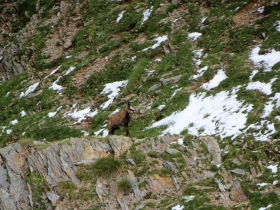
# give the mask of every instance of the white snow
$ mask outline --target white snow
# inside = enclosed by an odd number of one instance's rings
[[[151,8],[144,11],[143,14],[143,19],[141,24],[142,24],[147,21],[152,12],[153,8],[153,5]]]
[[[110,104],[112,104],[114,99],[118,96],[120,92],[120,88],[127,86],[128,80],[123,80],[125,81],[119,81],[111,83],[105,84],[105,87],[101,93],[101,94],[106,95],[108,95],[109,100],[102,104],[101,107],[102,109],[106,109]]]
[[[262,187],[270,185],[269,183],[258,183],[257,186]]]
[[[183,210],[184,208],[184,206],[180,206],[179,204],[173,207],[172,208],[171,210]]]
[[[122,11],[118,16],[117,21],[116,19],[117,24],[123,17],[123,15],[125,11]]]
[[[272,204],[271,204],[266,207],[262,207],[258,209],[260,210],[266,210],[272,207]]]
[[[203,24],[207,19],[207,17],[203,17],[201,20],[201,24]]]
[[[190,78],[196,80],[200,77],[203,76],[204,73],[208,70],[208,66],[206,66],[202,68],[197,71],[198,74],[196,75],[194,75]]]
[[[276,26],[276,29],[279,33],[280,31],[280,20],[276,22],[274,26]]]
[[[264,11],[264,6],[262,6],[257,9],[257,10],[259,13],[263,13]]]
[[[202,62],[200,58],[202,57],[203,53],[203,49],[199,49],[201,50],[194,50],[193,53],[194,57],[193,61],[195,62],[195,66],[198,68],[200,66],[201,62]]]
[[[142,50],[144,52],[148,50],[149,49],[154,49],[158,47],[158,45],[159,47],[161,43],[167,41],[168,40],[168,36],[166,35],[165,35],[161,37],[158,37],[154,39],[157,43],[156,43],[152,46],[146,48]]]
[[[243,132],[245,135],[249,129],[255,130],[255,132],[253,132],[253,136],[255,137],[255,140],[260,141],[268,141],[271,135],[275,133],[276,131],[274,125],[274,123],[270,123],[270,122],[266,120],[263,120],[259,122],[258,123],[249,125]],[[261,130],[264,129],[264,131]]]
[[[184,196],[183,199],[185,199],[185,202],[188,202],[194,199],[196,197],[194,196]]]
[[[273,110],[274,106],[273,101],[269,101],[265,103],[265,105],[263,113],[261,117],[262,118],[267,118]]]
[[[272,172],[273,173],[277,173],[277,168],[278,164],[274,165],[271,165],[266,168],[270,169]]]
[[[44,78],[45,79],[46,79],[55,74],[61,67],[62,66],[58,66],[55,70],[52,71],[49,75]]]
[[[6,132],[7,134],[11,134],[12,132],[11,128],[10,130],[9,128]]]
[[[54,117],[57,113],[62,107],[61,105],[55,112],[52,112],[48,113],[48,117],[50,118]]]
[[[226,79],[227,79],[227,77],[224,71],[223,70],[219,70],[212,80],[211,80],[207,83],[204,84],[200,87],[202,88],[209,91],[210,90],[218,86],[220,83],[221,82]]]
[[[21,111],[20,113],[22,118],[23,117],[27,115],[25,111]]]
[[[83,120],[87,118],[85,117],[93,117],[99,112],[96,110],[93,112],[92,113],[90,107],[88,107],[86,108],[78,111],[76,108],[73,112],[69,112],[65,114],[65,116],[69,116],[75,119],[78,119],[76,123],[80,123]],[[76,107],[74,104],[73,107]]]
[[[258,70],[254,70],[251,74],[249,78],[249,81],[252,81],[253,77],[259,72]]]
[[[147,129],[168,125],[167,129],[164,130],[162,134],[180,134],[184,130],[188,130],[188,133],[195,136],[202,135],[202,136],[219,135],[223,138],[232,136],[232,139],[241,134],[243,132],[239,129],[244,129],[247,119],[247,115],[254,107],[250,104],[246,104],[242,101],[238,101],[236,95],[228,91],[223,91],[215,95],[206,96],[206,93],[191,94],[189,100],[189,104],[184,110],[175,112],[169,116],[161,120],[154,123],[150,126],[145,129]]]
[[[264,67],[265,69],[265,71],[271,71],[271,69],[276,63],[280,62],[280,52],[273,49],[271,49],[268,53],[260,55],[259,56],[260,48],[261,47],[257,47],[253,49],[250,55],[250,59],[253,61],[254,65],[258,66],[259,67]]]
[[[257,90],[265,94],[265,95],[269,95],[272,94],[272,86],[273,82],[278,78],[273,78],[269,83],[265,83],[257,81],[258,82],[251,82],[247,85],[246,89],[249,90]]]
[[[188,35],[188,39],[192,41],[196,41],[201,35],[202,37],[202,34],[198,32],[194,32],[189,34]]]
[[[160,111],[161,111],[167,106],[164,104],[161,105],[156,108]]]
[[[57,80],[54,82],[53,83],[53,84],[48,88],[56,91],[60,91],[64,88],[56,83],[59,81]]]
[[[177,93],[178,92],[182,90],[182,88],[181,88],[177,89],[176,89],[171,96],[171,100]]]
[[[65,76],[67,76],[68,75],[76,69],[76,67],[70,67],[64,75]]]
[[[274,180],[272,184],[274,185],[277,185],[279,181],[278,180],[275,180],[275,182]]]
[[[36,90],[37,87],[39,86],[40,82],[38,82],[30,86],[29,87],[25,92],[21,92],[20,97],[19,95],[20,98],[25,97]]]
[[[11,125],[15,125],[18,124],[18,120],[16,119],[10,122]]]

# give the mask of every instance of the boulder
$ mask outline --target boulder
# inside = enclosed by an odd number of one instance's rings
[[[231,188],[230,194],[229,196],[232,201],[239,202],[243,202],[247,200],[247,198],[243,191],[243,189],[242,189],[239,181],[235,181],[233,184],[233,186]]]

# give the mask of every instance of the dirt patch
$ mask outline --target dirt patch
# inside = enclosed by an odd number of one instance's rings
[[[239,10],[236,15],[233,16],[233,20],[236,24],[237,26],[244,25],[250,26],[251,25],[258,19],[262,17],[263,15],[261,12],[262,8],[260,8],[264,6],[264,1],[258,0],[251,0],[251,1],[247,3],[244,7]]]

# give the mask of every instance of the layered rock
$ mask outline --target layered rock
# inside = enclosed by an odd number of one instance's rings
[[[61,144],[55,143],[45,149],[38,150],[33,146],[23,147],[18,143],[12,144],[4,148],[0,149],[1,158],[0,156],[0,208],[9,210],[22,209],[27,209],[33,206],[32,195],[31,189],[25,181],[24,176],[26,173],[37,172],[47,183],[51,190],[61,181],[69,181],[73,183],[78,187],[80,186],[80,181],[75,174],[77,169],[76,162],[84,162],[111,155],[113,150],[118,155],[120,155],[132,146],[132,141],[126,137],[113,137],[115,136],[109,138],[109,143],[96,138],[72,138]],[[46,196],[53,206],[60,197],[54,192],[47,192]]]

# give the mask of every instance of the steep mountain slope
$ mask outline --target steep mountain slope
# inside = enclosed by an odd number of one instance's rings
[[[0,116],[1,120],[0,136],[3,174],[13,172],[3,168],[9,156],[5,152],[14,142],[20,142],[25,150],[34,146],[32,141],[41,142],[47,147],[60,141],[76,137],[89,136],[94,139],[98,136],[108,140],[106,125],[107,116],[123,108],[129,100],[138,111],[132,117],[130,132],[135,140],[133,146],[118,160],[123,163],[120,174],[110,177],[93,177],[86,175],[94,171],[94,166],[80,166],[73,169],[84,186],[77,189],[68,182],[60,182],[60,191],[53,188],[42,172],[25,170],[28,178],[24,179],[23,188],[36,179],[42,184],[47,180],[43,192],[61,193],[61,199],[55,204],[61,208],[96,209],[100,208],[143,209],[189,208],[193,209],[232,208],[240,209],[279,208],[279,178],[278,165],[280,120],[279,116],[280,98],[279,80],[280,62],[280,5],[279,1],[190,1],[102,1],[98,0],[78,1],[15,0],[1,2],[0,66],[1,82]],[[158,149],[153,141],[161,142],[159,135],[170,135],[175,143],[168,142]],[[242,191],[243,198],[236,198],[232,193],[235,188]],[[48,203],[48,199],[38,200],[39,204],[33,205],[34,209]],[[3,195],[13,195],[12,187],[6,187]],[[90,194],[89,199],[82,199],[86,192]],[[134,188],[135,183],[143,187],[139,190]],[[13,186],[13,180],[3,180]],[[123,130],[118,130],[117,135],[125,134]],[[115,180],[122,181],[118,188]],[[104,186],[99,192],[96,185]],[[76,197],[75,192],[82,195]]]

